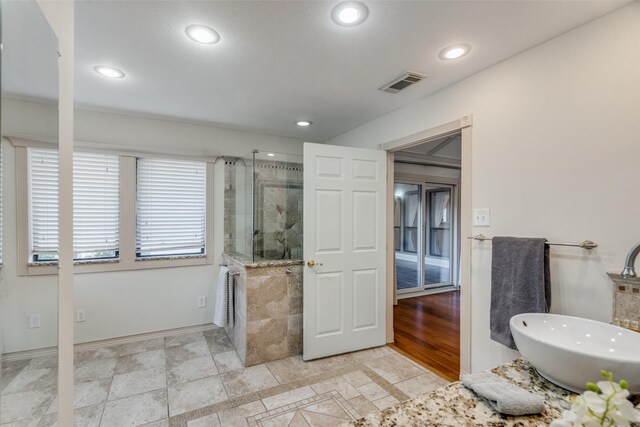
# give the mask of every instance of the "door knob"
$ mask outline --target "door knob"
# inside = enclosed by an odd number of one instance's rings
[[[313,260],[308,260],[307,265],[309,268],[313,268],[315,266],[321,266],[324,264],[322,263],[316,262]]]

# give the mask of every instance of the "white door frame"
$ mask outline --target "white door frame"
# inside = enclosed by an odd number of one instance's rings
[[[472,293],[471,270],[471,243],[466,237],[471,236],[472,200],[472,133],[473,115],[467,115],[457,120],[383,144],[379,147],[388,152],[387,180],[388,192],[387,217],[387,343],[394,342],[393,323],[393,305],[396,298],[394,289],[393,270],[394,247],[393,240],[393,186],[395,181],[393,160],[395,152],[435,139],[454,133],[462,133],[461,146],[462,150],[460,194],[460,243],[461,247],[460,256],[461,269],[460,282],[460,346],[461,350],[460,359],[460,369],[462,373],[471,373],[471,303]]]

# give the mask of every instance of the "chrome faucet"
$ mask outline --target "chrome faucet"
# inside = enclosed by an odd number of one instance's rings
[[[625,266],[623,272],[621,273],[622,277],[627,278],[634,278],[637,276],[634,267],[635,262],[636,258],[640,253],[640,242],[634,247],[632,248],[628,255],[626,259]]]

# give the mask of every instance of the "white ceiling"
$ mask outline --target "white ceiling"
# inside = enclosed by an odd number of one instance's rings
[[[367,1],[370,13],[367,20],[357,27],[342,27],[333,23],[329,14],[336,1],[87,1],[76,1],[76,99],[78,106],[203,122],[314,141],[324,141],[413,101],[584,23],[626,5],[628,1]],[[427,79],[395,95],[376,90],[406,70],[429,74]],[[199,45],[186,38],[183,28],[193,23],[207,24],[219,32],[222,41],[214,45]],[[437,56],[443,47],[460,42],[471,44],[470,55],[456,61],[442,61]],[[123,80],[109,80],[94,74],[92,67],[98,64],[114,65],[128,74]],[[314,121],[310,128],[298,128],[294,123],[302,118]]]

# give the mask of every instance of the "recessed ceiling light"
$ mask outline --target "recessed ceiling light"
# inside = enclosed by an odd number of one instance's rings
[[[334,22],[339,25],[346,26],[354,26],[363,22],[368,17],[368,9],[366,5],[358,1],[346,1],[337,5],[332,9],[331,16]]]
[[[444,60],[448,60],[457,59],[467,54],[471,49],[470,45],[464,44],[459,44],[451,46],[444,49],[440,52],[440,58]]]
[[[267,153],[267,156],[272,157],[276,156],[275,155],[274,153]]]
[[[310,121],[298,121],[296,124],[301,127],[307,127],[311,125],[313,123]]]
[[[105,66],[99,65],[101,66],[94,66],[93,68],[95,72],[103,76],[111,78],[115,78],[119,79],[124,77],[125,76],[124,72],[118,69],[109,66]]]
[[[216,31],[209,27],[202,25],[191,25],[185,28],[186,35],[191,39],[199,43],[204,44],[213,44],[217,43],[220,39],[219,35]]]

